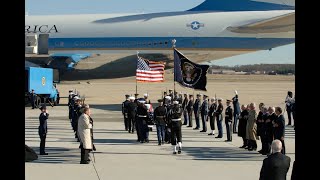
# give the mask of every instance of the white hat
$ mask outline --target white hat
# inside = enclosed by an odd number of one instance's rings
[[[70,91],[69,95],[73,95],[75,93],[71,92]]]
[[[179,102],[177,101],[173,101],[173,104],[179,104]]]
[[[237,90],[236,89],[235,91],[234,91],[237,96],[238,94]]]
[[[148,97],[148,94],[144,94],[144,97]]]
[[[127,99],[131,100],[135,100],[135,97],[131,96]]]
[[[165,99],[167,99],[171,100],[171,96],[166,96]]]
[[[144,104],[146,102],[144,100],[140,100],[137,102]]]
[[[214,97],[210,99],[212,100],[217,100],[214,98]]]
[[[80,98],[77,96],[74,97],[75,100],[79,100]]]

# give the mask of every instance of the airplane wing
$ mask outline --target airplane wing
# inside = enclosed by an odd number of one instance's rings
[[[228,27],[227,30],[236,33],[253,34],[258,33],[256,34],[263,33],[293,33],[294,36],[295,28],[295,12],[294,12],[292,13],[291,13],[280,16],[265,20],[241,26],[235,27]]]

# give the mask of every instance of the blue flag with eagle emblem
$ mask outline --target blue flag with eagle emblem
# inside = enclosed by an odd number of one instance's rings
[[[209,67],[209,65],[200,65],[192,62],[180,52],[175,48],[174,49],[174,81],[178,82],[182,86],[198,90],[208,91],[206,89],[207,79],[206,75]]]

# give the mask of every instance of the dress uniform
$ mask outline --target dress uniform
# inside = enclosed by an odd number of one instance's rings
[[[197,94],[197,99],[196,99],[194,104],[193,107],[195,117],[196,123],[196,127],[193,129],[196,130],[200,129],[200,121],[199,117],[201,108],[201,103],[200,99],[201,95],[199,94]]]
[[[69,90],[68,103],[69,113],[69,117],[70,123],[72,120],[72,111],[74,103],[73,96],[74,94],[72,90]]]
[[[212,131],[212,132],[207,135],[213,135],[215,134],[214,130],[215,132],[215,118],[216,118],[215,114],[217,106],[216,101],[215,103],[215,98],[212,98],[211,100],[211,104],[209,109],[209,113],[208,113],[210,120],[210,127]]]
[[[144,94],[144,98],[145,104],[151,104],[151,101],[148,99],[149,95],[148,94]]]
[[[129,99],[128,99],[130,95],[125,95],[126,100],[122,103],[122,113],[124,117],[124,120],[125,130],[128,131],[128,113],[127,106],[129,102]]]
[[[225,122],[227,134],[227,140],[225,141],[232,141],[232,124],[233,114],[233,110],[231,106],[231,100],[228,100],[226,101],[227,107],[225,111]]]
[[[169,122],[171,129],[171,144],[173,147],[173,154],[177,154],[177,145],[178,147],[178,154],[181,154],[182,146],[182,138],[181,125],[182,127],[181,117],[183,112],[181,107],[179,107],[179,103],[178,101],[174,101],[173,104],[174,104],[172,108],[169,113]]]
[[[81,109],[80,98],[77,96],[74,97],[75,103],[73,109],[72,122],[72,126],[75,133],[75,138],[77,138],[79,142],[78,134],[77,135],[78,124],[78,120],[80,116],[82,113],[80,111]]]
[[[166,115],[167,123],[166,121],[165,136],[165,142],[170,143],[171,143],[171,130],[169,120],[168,122],[169,117],[169,113],[172,107],[171,100],[171,96],[166,96],[165,98],[166,104],[164,104],[164,105],[166,109],[167,114]]]
[[[193,103],[194,105],[193,95],[189,95],[189,100],[187,105],[186,108],[188,115],[189,125],[186,127],[192,127],[193,125],[192,117],[193,113]]]
[[[203,95],[203,102],[201,106],[201,110],[200,113],[201,111],[202,127],[203,129],[199,132],[207,132],[207,126],[206,124],[208,112],[208,102],[207,97],[208,97],[207,95]]]
[[[144,106],[145,102],[146,101],[140,100],[139,99],[139,103],[137,109],[137,126],[139,130],[138,132],[137,130],[138,136],[138,141],[139,139],[141,143],[148,142],[149,142],[148,135],[149,137],[149,129],[147,124],[147,120],[149,117],[148,111],[145,105]]]
[[[187,109],[188,101],[188,95],[186,94],[184,94],[184,99],[182,103],[182,107],[183,111],[184,121],[183,125],[187,125],[188,123],[188,113]]]
[[[156,124],[157,131],[158,145],[164,144],[165,136],[166,117],[167,112],[166,109],[163,104],[163,99],[159,99],[158,102],[160,103],[158,107],[155,108],[154,113],[154,120]]]
[[[39,117],[39,122],[40,124],[38,128],[38,133],[41,141],[40,144],[40,155],[47,155],[49,154],[45,152],[46,135],[47,133],[47,122],[49,115],[46,110],[46,106],[44,104],[41,108],[40,106],[41,113]]]
[[[30,95],[30,99],[32,108],[33,110],[36,106],[35,104],[36,96],[36,95],[33,89],[32,89]]]
[[[238,93],[235,89],[235,95],[232,99],[233,105],[234,114],[233,133],[237,133],[238,121],[240,113],[240,107],[238,97]]]
[[[222,101],[223,99],[222,98],[218,98],[218,106],[216,112],[215,116],[216,114],[216,116],[218,131],[219,132],[217,137],[215,138],[222,138],[223,136],[222,120],[223,116],[222,114],[223,110],[224,106],[223,108]]]
[[[133,134],[134,132],[135,127],[136,129],[136,116],[137,104],[134,102],[135,98],[133,97],[129,97],[130,102],[129,102],[127,106],[128,116],[128,132]]]

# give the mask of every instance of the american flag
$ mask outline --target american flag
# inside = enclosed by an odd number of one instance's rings
[[[165,63],[163,62],[158,62],[152,61],[138,57],[137,64],[136,76],[136,80],[139,82],[163,82],[164,80],[164,73]]]

